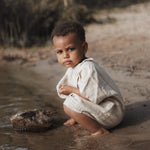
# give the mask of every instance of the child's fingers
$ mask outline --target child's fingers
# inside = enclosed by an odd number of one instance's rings
[[[64,86],[60,85],[59,84],[59,88],[62,88]]]
[[[62,89],[60,87],[59,91],[60,95],[62,93]]]
[[[59,89],[59,93],[62,94],[64,94],[64,90],[63,89]]]

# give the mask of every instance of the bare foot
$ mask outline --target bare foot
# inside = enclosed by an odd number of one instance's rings
[[[76,121],[75,120],[71,118],[71,119],[68,120],[63,124],[67,126],[72,126],[76,124]]]
[[[91,137],[96,137],[105,135],[111,133],[109,131],[103,128],[101,128],[96,132],[91,134]]]

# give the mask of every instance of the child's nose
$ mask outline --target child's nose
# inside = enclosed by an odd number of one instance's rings
[[[70,55],[66,52],[64,52],[64,58],[68,58],[69,56]]]

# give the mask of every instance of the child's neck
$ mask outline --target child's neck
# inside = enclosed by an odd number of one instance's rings
[[[80,63],[88,57],[84,56],[80,62],[78,63]]]
[[[72,68],[74,68],[84,60],[88,57],[84,56],[81,60],[77,65]]]

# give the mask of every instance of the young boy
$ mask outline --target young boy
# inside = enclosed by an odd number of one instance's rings
[[[71,118],[63,124],[68,125],[73,125],[77,122],[86,129],[91,132],[91,136],[94,137],[101,135],[108,134],[109,132],[107,129],[113,128],[119,124],[123,118],[124,114],[124,106],[121,94],[111,78],[108,75],[92,58],[87,58],[86,54],[88,47],[88,45],[85,39],[85,31],[81,25],[77,23],[73,22],[66,22],[59,25],[53,30],[52,34],[52,38],[55,49],[56,55],[59,63],[64,66],[68,68],[68,69],[63,77],[59,82],[57,86],[57,90],[58,94],[61,98],[65,99],[64,104],[64,110],[67,115]]]

